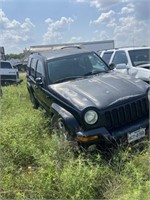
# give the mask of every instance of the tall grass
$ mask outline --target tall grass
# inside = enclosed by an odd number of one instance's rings
[[[24,80],[22,84],[17,86],[13,86],[3,87],[3,96],[0,100],[0,164],[1,168],[0,181],[0,191],[1,199],[16,199],[20,200],[25,199],[93,199],[144,200],[148,200],[150,195],[149,190],[150,186],[149,153],[148,145],[146,145],[142,151],[133,151],[128,148],[117,150],[116,151],[109,160],[103,159],[99,152],[91,153],[83,153],[75,154],[71,149],[68,143],[60,140],[53,133],[51,135],[49,119],[45,114],[43,110],[34,110],[31,105],[26,87],[26,81]]]

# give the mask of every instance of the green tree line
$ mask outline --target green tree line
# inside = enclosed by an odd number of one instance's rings
[[[6,54],[6,60],[9,60],[13,58],[14,59],[20,59],[24,58],[25,54],[24,56],[24,53],[20,53],[18,54]]]

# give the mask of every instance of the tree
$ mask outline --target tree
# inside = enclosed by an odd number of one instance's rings
[[[25,54],[24,56],[24,53],[19,53],[21,54],[6,54],[6,60],[9,60],[13,58],[14,59],[20,59],[24,58]]]

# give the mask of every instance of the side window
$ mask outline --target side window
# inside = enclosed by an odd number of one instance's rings
[[[37,60],[36,59],[32,59],[31,62],[30,71],[30,75],[35,78],[35,70],[37,62]]]
[[[28,69],[30,67],[32,58],[30,57],[29,56],[27,63]]]
[[[126,51],[117,51],[116,53],[115,51],[114,59],[113,57],[112,63],[116,64],[114,65],[123,63],[127,64],[128,60],[127,62],[127,58],[125,52]]]
[[[41,60],[38,60],[36,71],[36,77],[43,77],[44,75],[44,71],[43,64]]]
[[[113,51],[109,52],[105,52],[102,57],[103,60],[108,64],[109,64],[109,62],[113,53]]]
[[[28,76],[30,72],[29,73],[30,69],[31,63],[32,58],[30,56],[28,59],[27,65],[27,69],[26,72]]]

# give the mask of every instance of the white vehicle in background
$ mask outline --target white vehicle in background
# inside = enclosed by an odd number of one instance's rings
[[[149,83],[150,81],[150,47],[125,47],[123,48],[113,49],[102,51],[100,55],[105,62],[112,67],[114,67],[114,70],[118,72],[127,74],[143,80]]]
[[[18,69],[14,69],[12,65],[11,66],[10,62],[4,61],[0,61],[0,85],[3,86],[12,84],[16,84],[20,83]]]

